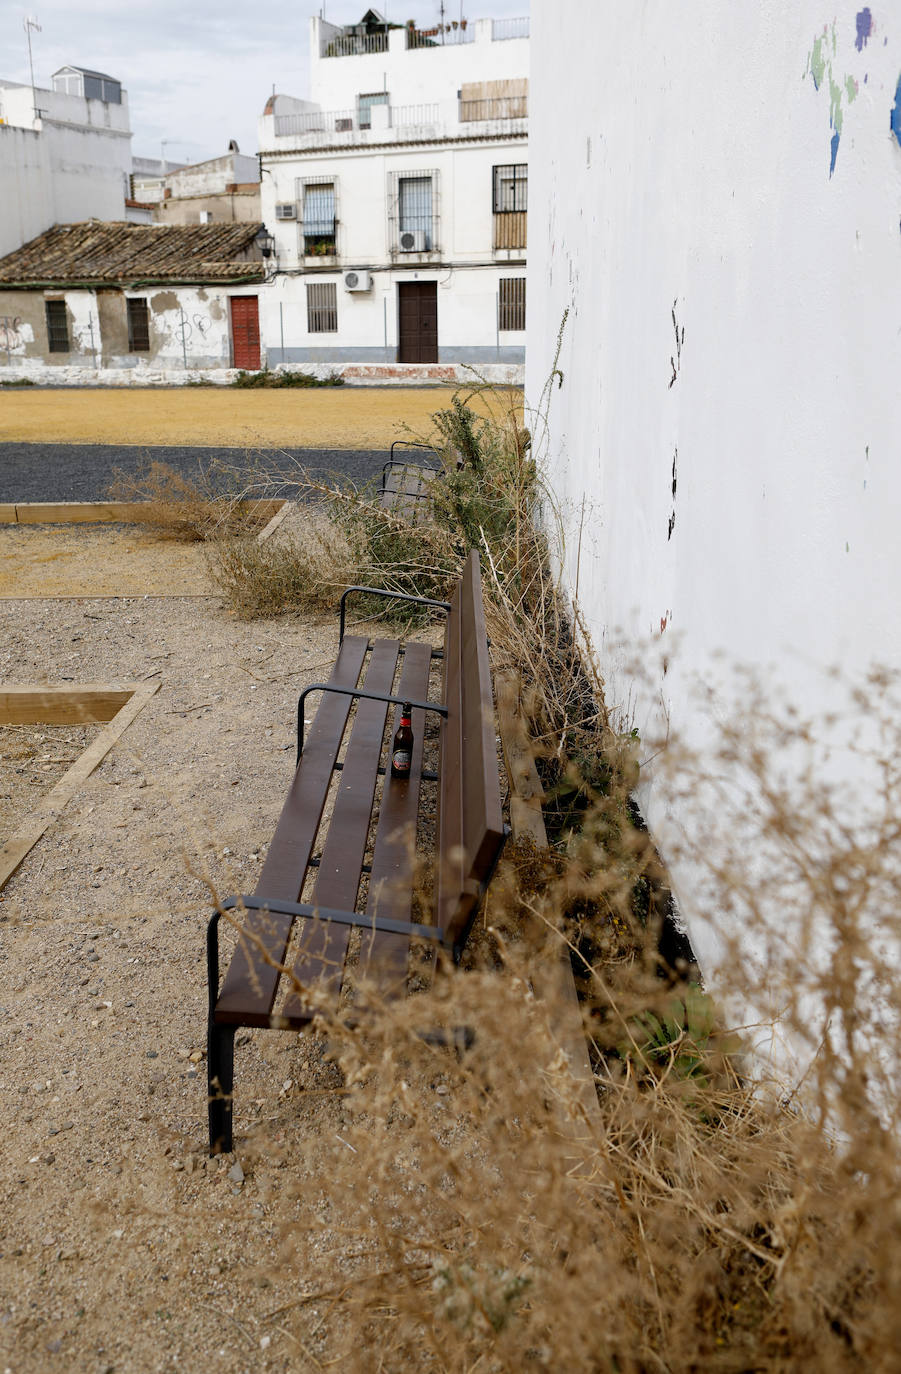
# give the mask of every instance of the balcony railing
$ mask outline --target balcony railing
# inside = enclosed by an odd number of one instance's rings
[[[359,111],[351,110],[336,111],[317,111],[275,116],[275,133],[277,137],[319,134],[342,134],[369,130],[371,126],[371,109],[368,118],[361,119]],[[389,107],[389,128],[402,129],[435,124],[439,121],[439,105],[435,103],[420,104]]]
[[[520,18],[504,18],[492,20],[492,40],[496,41],[529,37],[529,16]]]
[[[316,133],[330,133],[351,132],[360,126],[355,110],[344,110],[340,111],[317,111],[275,116],[275,136],[300,135]]]
[[[474,41],[475,35],[474,26],[464,21],[455,21],[426,30],[419,30],[408,26],[406,30],[406,49],[435,48],[455,44],[465,43]]]
[[[320,56],[325,57],[338,57],[388,52],[388,32],[379,32],[358,35],[339,33],[329,37],[323,34]]]
[[[461,123],[488,120],[502,120],[526,118],[528,114],[528,96],[524,94],[515,96],[501,97],[502,96],[470,100],[459,100],[459,119]]]
[[[434,103],[390,107],[389,119],[391,127],[397,129],[433,124],[437,123],[439,118],[439,105]]]

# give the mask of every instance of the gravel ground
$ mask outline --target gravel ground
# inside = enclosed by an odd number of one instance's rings
[[[380,473],[389,452],[380,450],[328,449],[249,450],[242,448],[187,447],[134,445],[75,444],[55,443],[0,443],[0,502],[93,501],[108,499],[114,468],[131,475],[140,472],[152,460],[160,461],[191,477],[219,462],[234,470],[249,483],[259,479],[261,472],[289,472],[295,466],[303,466],[318,476],[339,475],[360,485]]]
[[[349,1242],[317,1221],[344,1125],[340,1081],[315,1038],[243,1032],[238,1041],[237,1157],[206,1158],[204,927],[211,899],[204,877],[223,892],[252,890],[292,774],[297,690],[325,674],[336,650],[336,623],[297,619],[247,625],[233,622],[216,596],[0,601],[0,674],[15,682],[159,680],[160,689],[0,892],[0,1369],[22,1374],[88,1370],[91,1374],[216,1369],[224,1374],[321,1368],[328,1359],[329,1325],[317,1304],[296,1306],[297,1294],[343,1282],[336,1267]],[[290,1236],[306,1238],[291,1263],[277,1257]],[[53,754],[49,740],[26,740]]]

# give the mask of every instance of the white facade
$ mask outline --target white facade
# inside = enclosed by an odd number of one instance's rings
[[[311,19],[311,102],[275,95],[260,122],[262,219],[276,240],[276,280],[261,299],[261,330],[269,362],[341,362],[520,363],[524,356],[528,44],[526,20],[494,31],[491,21],[475,21],[462,43],[395,29],[363,36]],[[517,168],[518,188],[508,193],[509,212],[494,213],[494,168]],[[411,326],[410,304],[421,322]]]
[[[127,95],[122,91],[120,103],[0,81],[0,256],[10,252],[56,223],[71,223],[89,219],[124,220],[132,165]]]
[[[560,364],[565,379],[551,401],[548,464],[568,529],[564,565],[601,653],[613,703],[636,702],[628,654],[656,667],[639,692],[633,721],[646,736],[668,724],[703,755],[715,736],[711,718],[733,710],[722,661],[753,666],[806,713],[829,705],[832,695],[824,670],[836,664],[855,674],[874,662],[901,665],[901,556],[896,513],[901,507],[901,411],[896,400],[901,351],[896,293],[901,263],[901,31],[886,7],[825,9],[815,0],[724,5],[718,0],[587,6],[576,0],[537,0],[533,7],[533,138],[527,398],[536,403],[551,366],[560,319],[570,309]],[[693,874],[666,851],[669,823],[700,825],[649,763],[641,793],[649,824],[672,864],[681,907],[703,969],[713,973],[729,937],[752,938],[701,918]],[[715,688],[712,706],[702,706],[693,678]]]

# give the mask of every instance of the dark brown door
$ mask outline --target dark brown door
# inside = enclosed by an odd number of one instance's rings
[[[259,370],[261,361],[258,307],[258,297],[254,296],[230,298],[233,351],[233,366],[240,369],[251,370]]]
[[[437,282],[408,282],[398,284],[399,302],[399,335],[398,362],[438,362]]]

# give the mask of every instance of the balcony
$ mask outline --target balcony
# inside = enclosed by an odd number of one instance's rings
[[[462,44],[495,42],[529,38],[529,17],[496,19],[454,20],[427,28],[418,28],[412,20],[405,25],[393,25],[373,20],[369,23],[342,27],[314,16],[313,23],[313,51],[320,59],[369,56],[407,51],[435,51]]]
[[[277,138],[292,138],[301,146],[317,146],[339,142],[364,143],[370,141],[369,134],[378,142],[390,131],[408,137],[414,130],[420,130],[422,138],[439,136],[440,106],[435,102],[431,103],[396,106],[374,106],[364,112],[355,109],[307,112],[274,117],[274,133]]]

